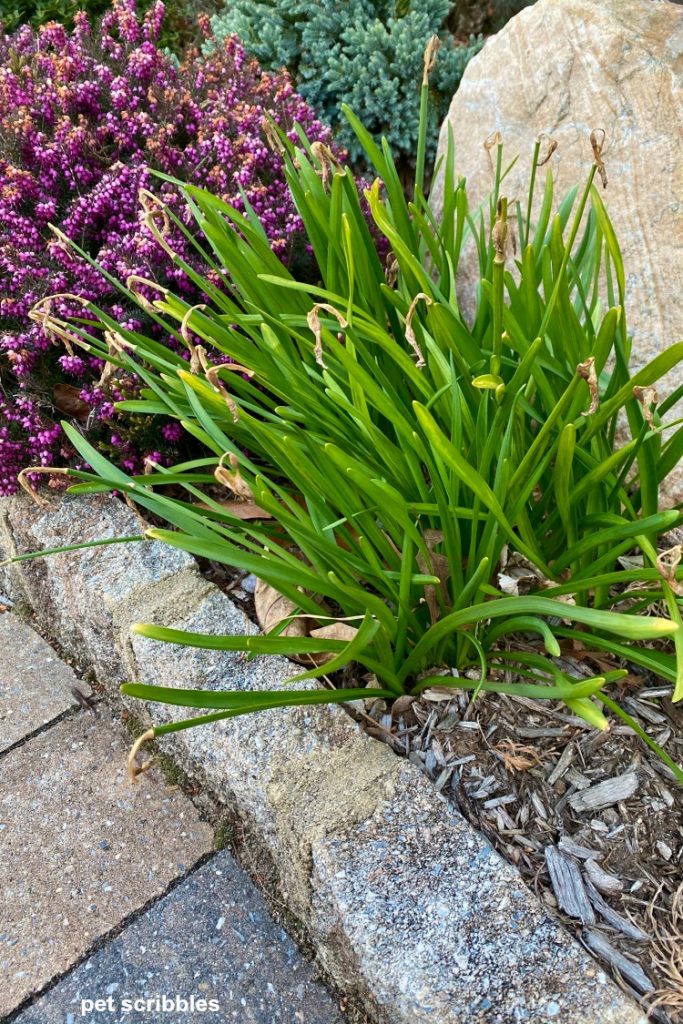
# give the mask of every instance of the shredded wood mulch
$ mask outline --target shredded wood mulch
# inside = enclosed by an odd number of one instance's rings
[[[683,1023],[683,796],[670,771],[627,726],[614,719],[608,732],[597,732],[562,706],[510,696],[482,694],[474,701],[463,691],[449,695],[438,689],[431,699],[399,699],[390,710],[379,700],[370,707],[367,730],[418,765],[501,854],[516,865],[540,899],[658,1021]],[[631,714],[680,764],[683,760],[683,712],[670,702],[671,688],[646,681],[620,698]]]

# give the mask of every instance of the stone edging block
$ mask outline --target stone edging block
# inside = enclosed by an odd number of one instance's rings
[[[333,706],[273,710],[171,735],[163,743],[189,775],[198,773],[217,796],[237,807],[273,859],[288,906],[304,923],[330,976],[343,988],[364,998],[379,1021],[395,1024],[595,1024],[644,1024],[645,1016],[539,902],[516,871],[438,793],[418,768],[363,733],[344,710]],[[276,690],[293,671],[286,659],[168,646],[129,633],[130,623],[141,620],[206,633],[254,633],[255,627],[220,590],[200,576],[191,557],[155,542],[95,548],[14,565],[2,584],[13,599],[29,602],[42,626],[112,689],[124,678],[165,685]],[[0,500],[0,545],[7,554],[141,531],[134,513],[110,497],[65,498],[50,510],[34,506],[23,497]],[[184,710],[148,703],[146,719],[158,724],[183,715]],[[140,715],[141,703],[129,704]]]

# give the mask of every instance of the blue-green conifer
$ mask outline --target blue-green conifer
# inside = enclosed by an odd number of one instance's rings
[[[352,161],[360,156],[360,148],[341,111],[342,102],[348,104],[377,139],[385,135],[394,149],[411,163],[416,149],[419,114],[419,96],[425,46],[432,35],[438,34],[442,43],[431,78],[430,149],[433,155],[438,128],[468,62],[482,44],[471,37],[469,46],[456,44],[444,25],[454,5],[448,0],[229,0],[226,8],[212,19],[213,32],[220,43],[228,34],[239,34],[247,51],[268,68],[288,66],[299,90],[324,120],[337,129],[339,142],[349,150]]]

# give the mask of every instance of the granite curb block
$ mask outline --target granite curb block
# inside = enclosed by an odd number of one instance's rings
[[[595,1024],[643,1024],[645,1017],[562,926],[552,919],[518,874],[436,791],[419,769],[365,735],[341,708],[280,709],[174,734],[164,739],[165,747],[189,774],[199,774],[216,795],[235,807],[273,858],[288,907],[304,922],[327,972],[343,989],[364,999],[379,1021],[391,1024]],[[221,591],[200,576],[191,557],[155,543],[115,545],[20,563],[0,577],[0,590],[19,603],[31,606],[40,625],[112,689],[124,678],[175,686],[275,689],[291,672],[290,662],[262,656],[248,661],[233,653],[171,647],[129,633],[130,623],[142,620],[207,633],[249,633],[256,629]],[[141,533],[136,516],[119,501],[106,497],[66,498],[47,510],[19,497],[0,501],[0,545],[6,555],[87,540]],[[156,724],[184,715],[178,709],[149,704],[146,718]]]

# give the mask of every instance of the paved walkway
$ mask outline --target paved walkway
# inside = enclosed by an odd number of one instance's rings
[[[46,642],[8,612],[0,614],[0,1007],[0,1020],[32,1024],[200,1024],[342,1024],[343,1019],[326,990],[313,979],[313,970],[281,927],[272,919],[262,896],[227,852],[213,853],[213,830],[183,793],[152,770],[138,787],[131,786],[124,771],[128,741],[119,724],[100,706],[97,716],[81,704],[71,690],[84,688]]]

